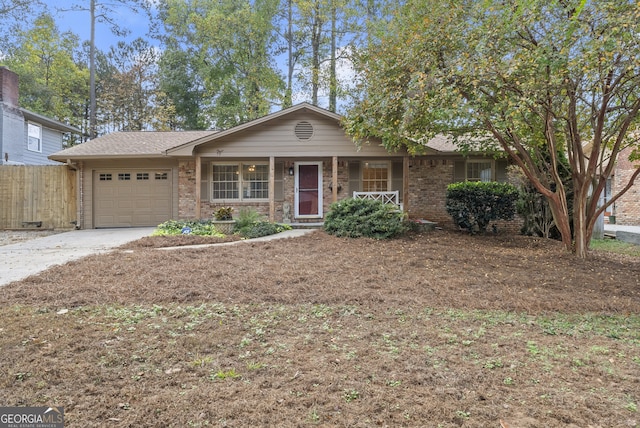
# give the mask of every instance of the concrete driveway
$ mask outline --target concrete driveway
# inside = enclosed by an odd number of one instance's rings
[[[22,279],[46,269],[54,265],[61,264],[93,254],[107,252],[116,247],[149,235],[154,231],[153,227],[137,228],[99,229],[76,230],[34,239],[14,244],[0,246],[0,286]]]

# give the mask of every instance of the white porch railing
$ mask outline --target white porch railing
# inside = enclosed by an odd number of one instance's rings
[[[399,201],[399,191],[377,192],[361,192],[353,191],[353,198],[367,199],[378,200],[386,204],[391,204],[395,205],[400,209],[402,209],[402,205]]]

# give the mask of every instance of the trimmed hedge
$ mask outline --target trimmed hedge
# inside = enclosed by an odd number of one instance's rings
[[[480,232],[485,233],[490,222],[497,220],[511,220],[515,217],[516,209],[515,204],[519,194],[516,187],[508,183],[488,182],[462,182],[450,184],[447,188],[446,201],[446,210],[460,228],[465,229],[472,233]]]
[[[404,222],[404,214],[398,210],[396,206],[369,199],[349,198],[334,203],[330,206],[330,210],[325,219],[324,230],[330,234],[341,237],[367,237],[377,239],[388,239],[399,235],[407,231]]]

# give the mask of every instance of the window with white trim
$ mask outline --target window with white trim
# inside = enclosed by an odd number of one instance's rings
[[[367,192],[381,192],[388,191],[389,187],[389,180],[390,176],[389,171],[389,163],[384,161],[372,161],[362,163],[362,191]]]
[[[42,128],[38,125],[32,123],[28,123],[27,128],[28,139],[27,144],[27,150],[37,152],[42,152]]]
[[[269,196],[269,165],[266,163],[250,163],[222,164],[214,163],[212,166],[211,195],[213,201],[223,201],[234,200],[245,201],[268,200]]]

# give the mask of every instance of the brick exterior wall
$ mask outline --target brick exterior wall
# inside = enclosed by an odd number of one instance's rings
[[[616,224],[625,225],[640,225],[640,182],[637,178],[632,188],[627,191],[622,197],[615,202],[615,207],[613,211],[616,218]],[[612,194],[615,195],[628,183],[634,170],[639,167],[640,161],[633,162],[629,161],[629,156],[631,152],[632,148],[627,148],[619,154],[617,161],[615,172],[612,182]]]
[[[420,218],[429,220],[437,223],[442,226],[454,226],[450,216],[446,213],[445,203],[446,191],[447,185],[453,182],[454,172],[454,161],[443,159],[411,159],[409,162],[409,195],[408,212],[410,218]]]
[[[416,159],[409,159],[409,195],[408,214],[410,218],[425,219],[436,222],[441,227],[452,229],[456,227],[445,208],[446,186],[454,181],[454,161],[450,159]],[[180,161],[178,182],[179,196],[179,219],[195,219],[195,190],[196,186],[195,161]],[[291,221],[297,223],[317,223],[323,219],[294,219],[294,196],[295,177],[288,175],[289,168],[295,165],[293,161],[285,161],[283,182],[284,200],[275,202],[275,222],[283,222],[283,206],[285,202],[289,204]],[[269,202],[235,202],[226,204],[203,201],[201,205],[201,215],[203,219],[212,218],[215,211],[222,206],[233,206],[235,217],[243,209],[252,208],[267,218],[269,214]],[[332,202],[332,192],[329,187],[332,182],[332,162],[325,160],[323,164],[323,211],[325,216]],[[338,160],[338,183],[342,187],[338,194],[338,201],[352,196],[352,189],[349,189],[349,172],[348,161]],[[521,219],[514,222],[496,222],[500,230],[518,231],[521,225]]]
[[[178,169],[178,214],[180,219],[195,219],[196,190],[195,160],[191,160],[187,161],[180,161]]]

